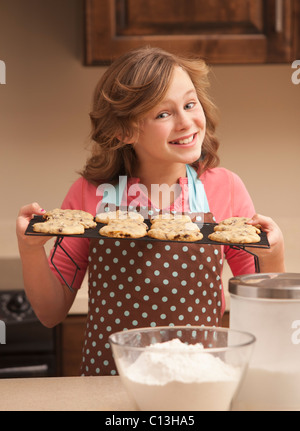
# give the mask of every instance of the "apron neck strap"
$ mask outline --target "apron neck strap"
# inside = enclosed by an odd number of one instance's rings
[[[199,212],[207,213],[210,212],[209,206],[207,198],[203,184],[199,178],[195,169],[188,165],[186,165],[186,169],[188,181],[189,197],[189,203],[190,211],[198,213]]]

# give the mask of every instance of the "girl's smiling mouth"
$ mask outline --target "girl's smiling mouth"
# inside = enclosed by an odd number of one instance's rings
[[[169,142],[170,145],[174,145],[188,147],[192,146],[196,143],[197,137],[198,134],[196,133],[186,137],[184,137],[180,139],[172,141]]]

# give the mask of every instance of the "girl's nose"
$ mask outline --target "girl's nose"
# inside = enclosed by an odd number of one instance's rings
[[[186,111],[181,111],[183,112],[179,112],[176,117],[176,129],[181,130],[187,129],[190,127],[191,123],[191,119],[189,113]]]

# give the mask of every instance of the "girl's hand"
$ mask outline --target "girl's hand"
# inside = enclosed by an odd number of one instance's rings
[[[248,223],[252,225],[260,225],[262,231],[266,232],[270,246],[270,249],[255,249],[255,254],[259,257],[260,261],[261,272],[285,272],[284,244],[284,240],[283,235],[279,227],[272,218],[264,216],[256,213]]]
[[[19,248],[20,250],[29,249],[39,248],[43,246],[52,237],[44,236],[30,236],[25,235],[25,232],[31,219],[35,215],[42,215],[46,212],[43,210],[38,203],[32,203],[27,205],[26,205],[20,209],[16,222],[16,232],[18,240]]]

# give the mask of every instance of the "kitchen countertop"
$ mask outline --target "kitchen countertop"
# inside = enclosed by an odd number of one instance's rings
[[[30,378],[6,379],[0,380],[0,393],[2,394],[0,406],[0,411],[97,411],[133,411],[137,409],[128,396],[119,376],[102,376],[100,377],[64,377]]]

